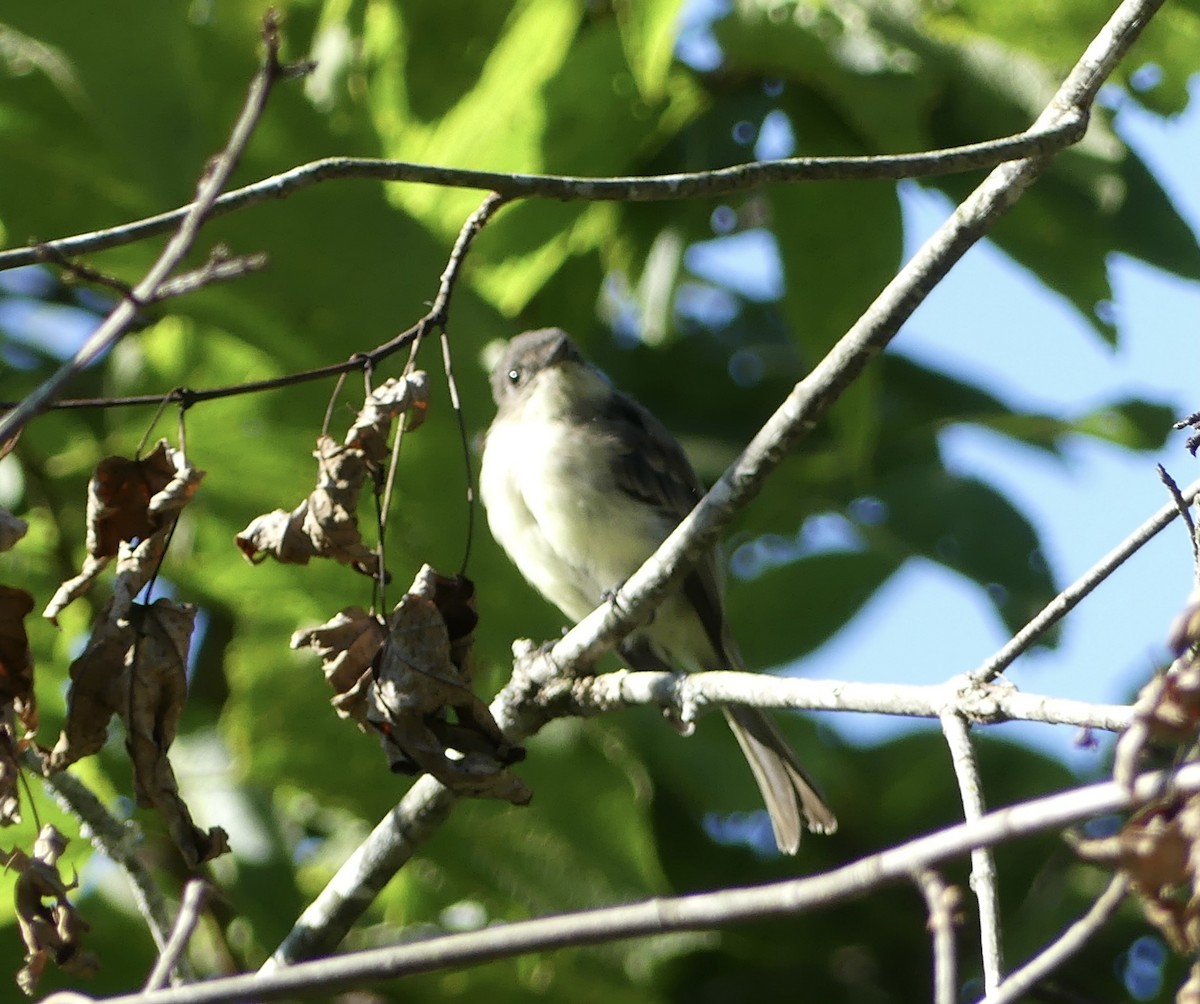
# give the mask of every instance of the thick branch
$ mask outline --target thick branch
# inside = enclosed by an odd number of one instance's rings
[[[270,973],[247,974],[164,991],[111,998],[107,1004],[231,1004],[281,999],[302,993],[325,992],[406,975],[480,963],[527,953],[679,931],[705,930],[741,922],[802,914],[862,895],[982,847],[1065,826],[1103,814],[1122,811],[1171,791],[1186,795],[1200,791],[1200,764],[1193,763],[1173,772],[1158,772],[1141,776],[1132,791],[1111,781],[1066,791],[1002,809],[869,856],[825,874],[759,886],[674,897],[487,927],[481,930],[299,964]]]
[[[591,715],[621,708],[649,705],[665,708],[684,721],[690,721],[704,708],[730,704],[779,709],[855,712],[937,719],[947,708],[975,724],[995,724],[1010,721],[1029,721],[1122,732],[1133,718],[1130,706],[1095,704],[1043,695],[1022,693],[1010,685],[976,685],[964,677],[935,685],[846,682],[729,671],[715,671],[687,675],[656,671],[642,672],[619,671],[595,676],[556,678],[543,685],[534,700],[554,716]],[[518,679],[497,698],[527,699]]]

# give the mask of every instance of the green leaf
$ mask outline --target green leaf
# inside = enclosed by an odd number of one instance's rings
[[[922,556],[956,571],[983,587],[1007,629],[1016,632],[1058,592],[1032,526],[1008,499],[980,480],[955,476],[943,470],[922,469],[897,473],[873,486],[872,493],[884,504],[884,519],[876,525],[861,525],[860,529],[872,547],[897,556]]]
[[[802,657],[826,642],[855,616],[879,587],[899,568],[901,562],[894,556],[879,551],[819,553],[771,569],[750,580],[732,582],[728,590],[728,614],[749,665],[757,667],[777,665]]]

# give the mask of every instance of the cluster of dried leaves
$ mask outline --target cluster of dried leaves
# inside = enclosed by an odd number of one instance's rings
[[[325,624],[293,635],[292,648],[310,647],[321,656],[326,677],[337,693],[332,702],[339,715],[380,736],[392,771],[407,774],[427,772],[461,795],[504,799],[519,805],[528,801],[532,793],[506,767],[524,757],[521,748],[507,743],[486,706],[471,690],[470,649],[477,617],[471,583],[463,577],[447,578],[425,566],[386,620],[359,607],[346,608]],[[323,434],[317,441],[318,482],[309,496],[290,512],[279,509],[256,518],[236,539],[245,556],[255,564],[269,555],[284,563],[306,564],[312,557],[330,558],[376,578],[380,572],[380,556],[363,542],[356,514],[363,486],[380,484],[392,422],[407,413],[409,431],[420,426],[428,406],[428,375],[419,371],[380,384],[369,396],[341,444]]]
[[[410,431],[422,423],[428,404],[428,377],[422,370],[398,379],[389,379],[371,393],[341,445],[325,434],[319,437],[313,454],[318,464],[317,486],[291,513],[278,509],[255,518],[235,539],[247,559],[257,564],[268,555],[283,563],[306,564],[313,556],[332,559],[373,577],[379,574],[379,555],[365,545],[358,524],[357,509],[362,488],[370,477],[375,483],[388,452],[387,441],[393,419],[408,412]]]
[[[38,749],[48,770],[59,770],[103,748],[113,715],[124,722],[138,804],[158,809],[189,868],[229,850],[223,829],[198,829],[180,795],[168,756],[187,694],[186,667],[196,608],[163,597],[148,605],[135,600],[156,575],[177,518],[195,494],[205,474],[163,440],[144,458],[107,457],[98,464],[88,488],[87,553],[80,574],[60,585],[42,614],[52,622],[115,561],[112,594],[96,619],[84,652],[71,664],[67,719],[53,751],[34,746],[37,724],[32,658],[23,620],[35,607],[31,594],[0,584],[0,825],[19,821],[19,754],[23,746]],[[509,743],[471,686],[472,639],[477,620],[472,583],[460,576],[447,579],[426,566],[386,619],[353,606],[325,624],[294,635],[291,647],[310,647],[321,656],[337,713],[379,737],[393,771],[410,775],[427,771],[458,794],[527,803],[532,793],[507,768],[524,757],[523,748]],[[255,564],[269,554],[279,561],[305,564],[312,557],[331,558],[372,576],[381,575],[381,556],[364,544],[356,519],[359,497],[368,480],[378,491],[392,422],[407,412],[410,430],[420,424],[428,403],[426,374],[416,373],[382,384],[369,397],[341,445],[323,434],[317,441],[318,484],[292,512],[277,510],[255,519],[236,539],[241,550]],[[97,959],[80,945],[87,926],[68,897],[76,883],[65,884],[56,866],[66,842],[53,827],[44,827],[32,851],[0,852],[7,867],[17,870],[16,905],[27,955],[17,982],[30,994],[50,960],[80,976],[96,971]],[[26,531],[25,523],[0,509],[0,552],[12,546]]]
[[[90,483],[87,512],[87,555],[80,575],[62,584],[42,615],[53,621],[66,605],[85,591],[115,556],[116,564],[112,595],[97,618],[85,651],[70,665],[71,686],[65,727],[48,760],[51,770],[59,770],[103,748],[110,719],[115,715],[124,722],[139,806],[159,809],[187,865],[192,868],[228,850],[226,834],[219,826],[204,832],[195,825],[179,791],[167,753],[173,741],[186,696],[186,665],[196,608],[163,597],[150,605],[135,603],[135,598],[156,574],[167,545],[167,539],[181,510],[194,496],[205,472],[193,467],[182,452],[161,440],[152,454],[140,460],[112,456],[101,461]]]
[[[1081,857],[1123,872],[1140,901],[1144,915],[1178,954],[1195,957],[1200,950],[1200,796],[1181,797],[1169,794],[1137,811],[1113,837],[1071,840]],[[1148,753],[1166,754],[1175,761],[1194,759],[1200,749],[1200,599],[1193,598],[1172,629],[1170,641],[1175,660],[1143,688],[1135,704],[1132,724],[1117,743],[1114,778],[1130,787]],[[1175,998],[1179,1003],[1200,1004],[1200,963]]]
[[[321,657],[324,674],[336,693],[331,702],[339,715],[378,735],[394,772],[406,774],[428,772],[458,795],[504,799],[514,804],[526,804],[533,793],[506,767],[524,758],[524,749],[506,741],[485,703],[471,689],[470,656],[476,618],[473,584],[462,576],[446,578],[425,565],[385,622],[358,607],[346,608],[325,624],[293,634],[292,648],[310,647]]]
[[[37,719],[33,688],[33,664],[23,618],[34,609],[34,598],[23,590],[0,585],[0,825],[19,822],[19,752],[24,746],[36,748],[48,770],[59,770],[103,747],[113,714],[125,721],[138,803],[161,810],[186,862],[192,867],[228,849],[223,830],[199,831],[180,797],[168,756],[186,693],[186,662],[195,609],[163,598],[148,607],[134,600],[156,573],[177,516],[194,495],[204,474],[164,441],[146,458],[107,457],[98,464],[88,488],[86,556],[81,574],[61,584],[43,614],[54,623],[65,606],[84,593],[104,569],[116,559],[112,595],[98,616],[83,654],[70,665],[71,684],[65,728],[52,752],[35,746]],[[17,979],[24,992],[31,994],[49,960],[80,976],[94,972],[98,961],[79,944],[87,926],[67,897],[74,884],[64,883],[56,867],[66,841],[50,826],[43,828],[31,855],[17,848],[5,854],[6,865],[19,871],[15,891],[17,912],[26,946],[26,964]],[[24,523],[0,512],[0,539],[9,547],[24,531]],[[25,732],[18,740],[14,728],[18,720]]]

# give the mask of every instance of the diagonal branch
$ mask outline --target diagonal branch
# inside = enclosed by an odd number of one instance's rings
[[[1180,514],[1178,503],[1173,501],[1166,504],[1077,580],[1061,592],[996,653],[971,673],[971,678],[979,682],[987,682],[996,678],[1037,640],[1128,559]],[[1180,498],[1190,504],[1200,493],[1200,481],[1196,481],[1180,493]]]
[[[135,320],[141,305],[155,299],[161,285],[181,262],[194,243],[201,227],[253,134],[273,85],[287,70],[278,61],[279,36],[276,15],[269,11],[263,22],[264,58],[251,83],[244,105],[225,146],[208,164],[198,183],[195,200],[181,217],[176,231],[140,282],[122,299],[74,356],[0,419],[0,441],[10,438],[45,407],[73,377],[102,357],[121,339]],[[55,252],[64,253],[61,247],[55,247]]]
[[[648,561],[618,591],[611,602],[594,611],[556,644],[540,671],[548,676],[560,667],[585,668],[618,643],[632,628],[649,616],[673,584],[684,575],[699,555],[709,550],[736,514],[756,496],[763,483],[872,359],[882,351],[929,292],[953,266],[1015,203],[1051,162],[1044,156],[1005,164],[992,171],[918,251],[821,362],[793,390],[733,464]],[[1033,127],[1043,128],[1087,111],[1103,83],[1163,0],[1125,0],[1091,43]]]
[[[1012,1004],[1024,997],[1035,984],[1080,950],[1087,942],[1117,911],[1124,899],[1129,887],[1128,877],[1122,872],[1113,877],[1108,886],[1084,916],[1071,925],[1057,940],[1019,969],[1015,971],[985,997],[979,1004]]]

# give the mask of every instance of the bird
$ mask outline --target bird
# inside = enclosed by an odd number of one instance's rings
[[[566,331],[551,326],[513,336],[489,375],[497,412],[484,437],[479,488],[491,532],[526,580],[567,617],[577,623],[609,598],[638,569],[703,496],[704,489],[679,442],[645,406],[619,390],[586,358]],[[710,552],[697,562],[648,620],[622,642],[619,652],[632,669],[687,671],[745,668],[726,618],[716,556]],[[838,821],[770,716],[759,708],[730,705],[722,707],[764,800],[780,852],[796,854],[803,830],[833,834]]]

